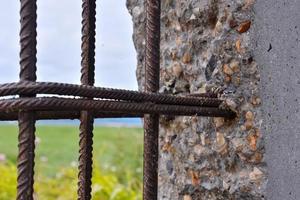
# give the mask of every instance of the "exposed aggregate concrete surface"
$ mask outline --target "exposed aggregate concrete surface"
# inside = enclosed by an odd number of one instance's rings
[[[251,46],[250,34],[253,30],[252,25],[254,20],[253,5],[255,0],[162,0],[161,33],[161,53],[160,92],[170,94],[183,95],[201,93],[217,89],[227,105],[238,113],[237,119],[229,121],[222,118],[192,117],[161,117],[160,125],[159,187],[158,200],[222,200],[239,199],[248,200],[265,199],[267,180],[267,169],[264,157],[265,153],[264,136],[261,131],[262,122],[260,90],[259,84],[260,80],[259,67],[253,57]],[[144,75],[145,23],[144,0],[127,0],[127,6],[132,16],[134,24],[134,33],[133,37],[138,56],[137,76],[140,90],[143,90]]]

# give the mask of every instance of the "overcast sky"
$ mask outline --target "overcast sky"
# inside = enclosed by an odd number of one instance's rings
[[[38,0],[38,55],[37,70],[38,81],[49,81],[73,83],[80,83],[80,69],[81,23],[81,0]],[[101,0],[97,2],[96,65],[96,86],[115,87],[129,89],[137,89],[137,85],[135,77],[136,59],[136,55],[132,40],[132,26],[131,17],[128,12],[125,5],[125,0]],[[19,1],[12,0],[1,1],[0,15],[0,83],[18,81],[19,61]]]

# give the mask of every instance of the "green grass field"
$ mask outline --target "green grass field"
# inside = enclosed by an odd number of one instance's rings
[[[138,180],[141,184],[142,176],[143,135],[141,128],[94,127],[94,140],[93,149],[95,167],[101,169],[101,172],[109,174],[115,174],[118,184],[126,184],[128,181],[128,176]],[[36,153],[36,164],[35,171],[37,177],[55,178],[62,170],[70,168],[70,167],[76,169],[78,156],[78,147],[79,135],[78,127],[72,126],[38,126],[36,133],[37,140]],[[0,153],[5,155],[8,163],[16,164],[17,154],[17,141],[18,131],[16,125],[0,125]],[[72,180],[76,180],[76,173],[72,173]]]

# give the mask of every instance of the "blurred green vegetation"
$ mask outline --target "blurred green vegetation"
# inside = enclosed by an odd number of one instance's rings
[[[143,143],[143,136],[141,128],[108,127],[95,127],[94,132],[94,148],[93,152],[94,156],[93,186],[93,199],[102,200],[137,200],[141,199],[142,183],[142,165]],[[36,155],[35,178],[36,182],[35,187],[36,198],[50,200],[59,199],[63,200],[76,199],[77,189],[77,168],[79,132],[77,127],[73,126],[38,126],[36,134],[37,138]],[[17,139],[18,131],[16,125],[0,125],[0,154],[6,155],[6,160],[0,163],[0,199],[6,200],[15,199],[16,191],[16,169],[17,147]]]

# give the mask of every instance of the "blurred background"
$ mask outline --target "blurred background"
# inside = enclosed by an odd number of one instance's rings
[[[114,200],[141,199],[142,179],[142,165],[143,137],[140,119],[102,119],[96,121],[94,135],[94,158],[93,199],[102,200]],[[52,0],[50,1],[38,1],[38,18],[37,73],[38,81],[62,82],[80,84],[81,38],[81,0]],[[35,192],[36,199],[76,199],[77,188],[78,130],[79,121],[61,120],[57,121],[42,121],[37,123],[36,143]],[[96,86],[138,90],[135,74],[136,62],[136,55],[132,39],[133,25],[125,4],[126,0],[102,0],[97,2],[96,59]],[[18,81],[19,67],[19,12],[20,8],[19,1],[3,1],[0,8],[0,82],[2,83]],[[5,200],[15,199],[16,193],[16,175],[17,145],[18,131],[16,122],[1,122],[0,127],[0,199]]]

